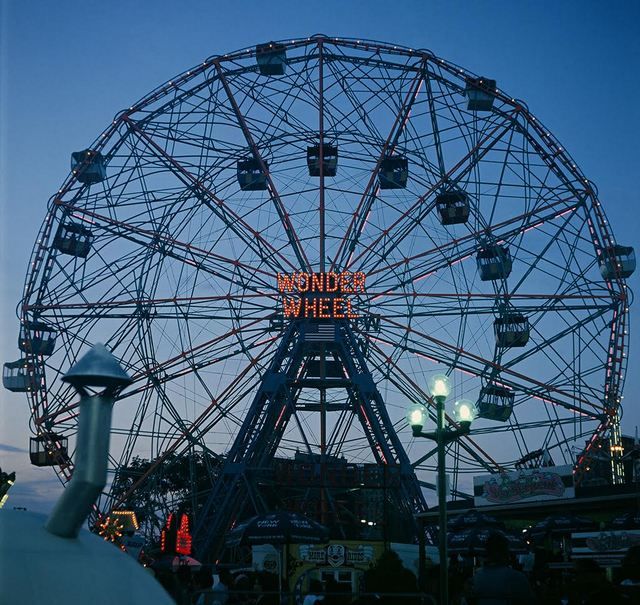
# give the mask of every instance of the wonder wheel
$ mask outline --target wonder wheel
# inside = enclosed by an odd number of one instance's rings
[[[5,364],[4,385],[27,393],[32,410],[32,461],[53,467],[64,484],[71,477],[78,395],[60,377],[96,341],[106,344],[134,380],[115,403],[110,462],[111,480],[98,508],[135,508],[147,532],[156,535],[168,512],[180,507],[193,513],[199,551],[217,549],[227,528],[239,516],[277,506],[302,509],[328,523],[342,536],[401,531],[389,516],[409,519],[432,499],[435,464],[429,441],[413,439],[404,414],[413,402],[434,409],[425,384],[437,371],[448,374],[454,387],[450,399],[471,399],[479,414],[469,435],[450,445],[447,457],[454,497],[469,497],[473,475],[547,464],[574,464],[577,482],[588,480],[590,455],[607,443],[612,452],[610,481],[620,481],[621,465],[615,454],[624,366],[628,298],[625,282],[636,264],[632,249],[616,244],[594,187],[555,138],[521,101],[504,92],[492,77],[475,75],[425,50],[321,35],[268,43],[208,59],[172,79],[120,113],[87,149],[73,154],[71,172],[51,200],[32,254],[20,309],[22,359]]]

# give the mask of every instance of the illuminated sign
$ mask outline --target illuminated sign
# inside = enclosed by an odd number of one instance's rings
[[[364,294],[366,290],[366,274],[362,272],[345,272],[323,272],[317,273],[311,272],[277,273],[277,280],[278,291],[282,296],[282,309],[284,318],[348,319],[352,320],[361,317],[355,308],[354,301],[350,295]]]
[[[327,546],[299,545],[299,557],[301,561],[314,564],[324,564],[328,563],[334,567],[337,567],[345,564],[350,565],[366,564],[371,563],[374,559],[374,548],[369,545],[360,545],[351,544],[346,546],[342,544],[331,544]]]
[[[525,469],[514,472],[507,472],[491,475],[474,477],[474,502],[476,506],[492,504],[505,504],[522,501],[543,500],[558,498],[570,498],[575,496],[572,469],[570,465],[555,467],[547,467],[532,469]]]
[[[170,513],[164,527],[161,531],[161,552],[165,553],[182,555],[190,555],[192,547],[192,537],[190,531],[189,515],[183,513],[180,517],[179,524],[178,523],[177,515]]]

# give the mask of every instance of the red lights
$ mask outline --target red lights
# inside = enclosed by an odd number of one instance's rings
[[[175,545],[176,532],[175,521],[175,517],[172,512],[168,517],[164,527],[161,531],[160,542],[161,548],[161,552],[165,553],[175,551]]]
[[[181,514],[180,526],[177,532],[176,543],[175,550],[176,554],[189,555],[191,554],[192,544],[192,537],[190,533],[189,518],[187,514]]]
[[[365,292],[365,288],[366,274],[362,272],[352,272],[346,271],[338,273],[334,272],[321,273],[295,272],[291,274],[277,273],[278,291],[282,293],[289,292],[304,293],[308,292],[347,293]]]
[[[283,314],[285,318],[350,319],[358,319],[359,315],[354,309],[351,299],[343,294],[365,293],[366,274],[362,272],[350,272],[346,271],[339,273],[334,272],[320,273],[295,272],[291,274],[277,273],[278,292],[282,293]],[[335,296],[314,296],[315,293]]]
[[[188,515],[183,512],[180,516],[180,521],[178,526],[175,515],[172,512],[167,519],[165,526],[161,531],[160,542],[161,552],[170,554],[187,555],[191,555],[192,545],[192,537],[190,531],[190,524]]]

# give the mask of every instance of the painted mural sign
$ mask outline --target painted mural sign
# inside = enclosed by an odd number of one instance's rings
[[[344,564],[346,559],[345,554],[345,546],[338,544],[332,544],[327,547],[327,560],[332,567],[338,567]]]
[[[570,465],[554,467],[544,467],[532,469],[525,469],[513,472],[479,476],[474,478],[474,502],[476,506],[502,504],[555,499],[572,498],[575,494],[572,469]]]

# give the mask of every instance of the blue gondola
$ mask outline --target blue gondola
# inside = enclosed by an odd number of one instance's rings
[[[103,181],[106,177],[106,168],[103,156],[100,152],[88,149],[81,151],[71,153],[71,169],[80,183],[87,184],[93,184]]]
[[[30,460],[32,465],[42,467],[63,464],[68,461],[68,438],[51,432],[30,438]]]
[[[53,242],[53,247],[62,253],[77,257],[85,258],[88,256],[93,240],[93,236],[91,230],[84,226],[74,223],[64,223],[59,226]]]
[[[477,407],[478,411],[478,416],[487,419],[504,422],[508,420],[512,413],[513,409],[515,393],[510,389],[493,384],[488,384],[480,390],[480,396]]]
[[[14,392],[29,392],[33,391],[39,387],[41,380],[41,375],[37,372],[32,364],[22,359],[16,361],[4,363],[3,370],[3,385],[5,389]]]
[[[258,160],[254,158],[246,158],[248,159],[239,160],[237,164],[237,179],[242,191],[252,191],[267,190],[267,185],[266,174],[264,173]],[[266,168],[268,169],[268,164],[264,162]]]
[[[286,50],[284,45],[273,42],[256,45],[256,59],[260,74],[269,76],[284,75],[286,68]]]
[[[436,208],[440,216],[441,224],[444,225],[463,224],[467,222],[470,214],[470,207],[468,195],[462,191],[448,191],[437,195],[436,200]]]
[[[406,187],[408,176],[408,159],[404,156],[390,156],[382,160],[378,176],[379,180],[380,189],[402,189]]]
[[[471,111],[491,111],[495,97],[495,93],[497,89],[496,80],[490,79],[483,77],[477,78],[468,78],[466,82],[465,94],[468,100],[467,109]]]
[[[527,317],[523,315],[515,313],[510,313],[498,318],[494,321],[494,329],[497,345],[503,348],[520,347],[524,347],[528,342],[530,334],[530,325]]]
[[[602,250],[599,256],[599,263],[600,271],[604,279],[610,280],[617,277],[624,278],[628,278],[634,273],[636,266],[635,252],[633,247],[615,245]]]
[[[332,177],[336,176],[338,159],[338,150],[337,146],[325,143],[323,146],[323,160],[322,164],[323,170],[323,176]],[[307,163],[310,177],[320,177],[320,146],[316,145],[307,147]]]
[[[38,355],[48,356],[53,353],[57,334],[55,330],[46,324],[35,321],[26,321],[21,326],[18,341],[18,347],[22,352]]]
[[[489,281],[507,278],[511,274],[512,264],[511,256],[507,246],[489,245],[480,249],[477,255],[476,259],[481,281]]]

